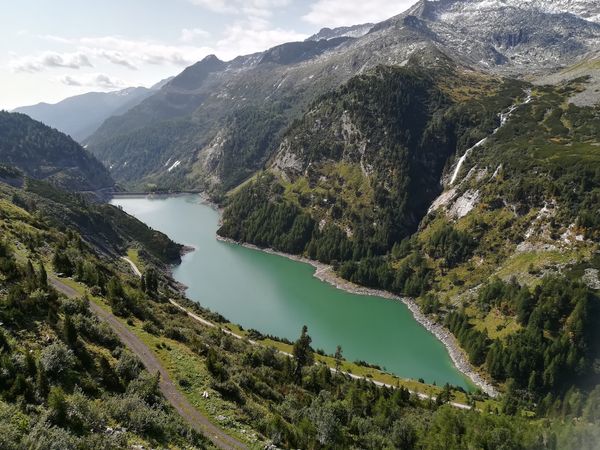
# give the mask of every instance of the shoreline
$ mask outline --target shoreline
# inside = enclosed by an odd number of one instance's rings
[[[439,340],[446,348],[455,367],[476,386],[491,397],[498,397],[498,392],[495,387],[474,370],[464,352],[453,334],[442,325],[438,324],[421,312],[419,306],[413,298],[399,296],[387,291],[363,287],[341,278],[332,271],[332,266],[300,256],[281,252],[268,248],[262,248],[252,244],[242,243],[217,235],[216,240],[279,256],[298,262],[308,264],[315,268],[314,277],[337,288],[352,294],[381,297],[391,300],[401,301],[409,310],[416,321]]]
[[[201,195],[201,192],[191,191],[188,192],[184,191],[179,191],[170,193],[166,192],[110,192],[110,198],[113,199],[119,198],[123,199],[127,199],[131,198],[133,199],[146,198],[161,198],[178,197],[190,195]]]
[[[478,373],[474,369],[468,360],[467,356],[452,333],[442,325],[434,321],[421,312],[419,305],[412,298],[399,296],[388,291],[364,287],[343,279],[333,272],[332,266],[300,256],[277,251],[270,248],[262,248],[252,244],[238,242],[232,239],[222,237],[216,234],[216,240],[233,244],[307,264],[315,268],[314,277],[339,289],[352,294],[380,297],[401,302],[406,306],[416,321],[444,345],[455,368],[470,380],[480,390],[493,398],[498,396],[498,390]],[[201,203],[220,213],[224,210],[212,201],[203,193],[182,192],[174,194],[165,194],[153,195],[153,197],[166,197],[192,195],[196,195]],[[197,250],[194,246],[184,245],[181,257]],[[177,281],[177,286],[184,295],[188,287]],[[173,267],[168,267],[171,274]]]

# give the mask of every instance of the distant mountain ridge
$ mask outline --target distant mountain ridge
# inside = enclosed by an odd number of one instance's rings
[[[317,33],[313,35],[306,39],[307,40],[318,41],[323,39],[327,40],[340,37],[347,37],[358,38],[363,36],[369,32],[374,25],[373,23],[364,23],[366,24],[355,25],[353,26],[339,27],[332,29],[327,27],[323,28]]]
[[[163,85],[159,84],[149,89],[142,87],[133,87],[113,92],[92,92],[67,98],[55,104],[41,103],[35,105],[19,107],[12,111],[29,115],[33,119],[38,120],[69,135],[78,142],[82,142],[93,133],[107,118],[124,113],[157,91]]]
[[[23,114],[17,113],[0,112],[0,161],[2,165],[17,168],[30,178],[47,181],[57,186],[70,191],[90,191],[95,192],[112,189],[114,182],[107,170],[99,161],[68,136],[37,121]]]

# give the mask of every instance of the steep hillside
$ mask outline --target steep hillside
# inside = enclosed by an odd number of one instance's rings
[[[25,114],[72,137],[75,141],[82,142],[97,130],[100,125],[109,117],[123,114],[154,93],[154,90],[141,87],[136,87],[108,93],[98,92],[93,92],[71,97],[54,104],[43,103],[16,108],[13,112]]]
[[[318,239],[333,239],[338,250],[326,257],[317,257],[324,261],[353,259],[385,253],[397,242],[413,233],[432,202],[440,193],[439,180],[449,158],[456,152],[467,148],[496,128],[497,112],[509,107],[514,98],[523,94],[524,84],[481,75],[459,68],[441,54],[432,52],[426,59],[411,62],[404,68],[380,68],[351,80],[339,89],[322,97],[309,107],[309,111],[287,131],[277,152],[269,166],[269,171],[279,177],[280,188],[268,187],[270,176],[261,177],[255,187],[262,192],[252,200],[246,199],[239,204],[248,215],[233,212],[237,203],[225,214],[220,232],[226,236],[293,252],[307,248],[312,257],[318,256],[313,251]],[[270,227],[261,227],[258,222],[264,216],[251,209],[251,204],[262,210],[269,207],[269,193],[276,193],[278,188],[282,191],[277,197],[299,211],[309,212],[311,220],[305,223],[304,240],[290,246],[278,245],[261,234],[261,229],[268,234]],[[265,212],[265,217],[277,218],[270,212]]]
[[[594,365],[598,355],[598,339],[594,335],[600,315],[598,296],[592,293],[598,290],[600,211],[600,107],[577,107],[567,100],[584,88],[582,79],[558,86],[544,86],[533,89],[531,97],[505,118],[505,124],[482,145],[463,155],[461,166],[452,168],[444,179],[445,191],[434,203],[412,243],[434,258],[428,265],[432,269],[430,285],[435,295],[426,302],[443,315],[442,311],[459,311],[446,316],[447,325],[459,338],[475,364],[482,364],[494,378],[540,399],[546,397],[539,407],[550,408],[552,396],[569,395],[568,390],[573,384],[585,389],[598,383],[598,372]],[[470,249],[459,259],[445,241],[453,234],[472,240]],[[576,332],[573,327],[576,322],[583,333]],[[523,356],[524,347],[531,349]]]
[[[380,65],[402,65],[416,52],[435,47],[459,62],[488,71],[513,74],[536,73],[571,64],[599,45],[600,24],[591,21],[587,15],[557,14],[557,8],[570,8],[562,1],[521,3],[517,2],[457,1],[421,1],[405,13],[375,26],[364,36],[285,44],[274,49],[224,62],[209,57],[186,70],[157,94],[118,119],[108,121],[89,141],[91,151],[109,167],[117,180],[139,188],[173,187],[202,188],[218,193],[235,186],[264,164],[277,149],[282,132],[312,102],[321,95],[338,87],[352,77]],[[239,127],[251,130],[247,138],[236,131]]]
[[[162,233],[151,229],[137,219],[127,214],[118,208],[104,203],[90,202],[83,196],[66,192],[47,183],[34,180],[24,180],[19,173],[12,173],[0,167],[0,182],[23,188],[11,191],[11,202],[32,214],[37,211],[41,214],[48,225],[63,229],[75,229],[87,243],[107,256],[114,257],[124,254],[129,247],[141,244],[148,257],[157,264],[172,264],[180,261],[181,245],[175,243]],[[9,191],[4,190],[7,196]]]
[[[95,295],[105,295],[122,279],[128,279],[127,271],[98,249],[70,218],[79,215],[82,207],[66,192],[61,199],[51,200],[43,196],[43,182],[37,186],[38,194],[0,184],[0,448],[8,450],[27,448],[36,449],[120,449],[134,446],[160,448],[208,448],[207,440],[189,427],[166,401],[159,391],[159,377],[146,371],[138,357],[127,350],[114,332],[92,312],[89,297],[69,298],[59,294],[52,286],[56,279],[55,272],[95,285]],[[146,295],[134,287],[121,288],[121,295]],[[50,196],[57,195],[53,187],[46,186]],[[120,230],[115,228],[112,233],[119,236]],[[137,244],[143,248],[143,236]]]
[[[403,69],[380,69],[357,78],[313,104],[308,113],[291,127],[267,170],[232,194],[224,214],[220,235],[307,256],[333,265],[341,276],[360,285],[383,288],[399,294],[418,297],[424,311],[446,325],[458,337],[472,364],[484,371],[503,388],[548,413],[557,397],[566,402],[598,385],[597,360],[600,356],[597,335],[600,301],[594,290],[599,289],[600,173],[599,107],[578,107],[567,100],[586,87],[583,78],[558,86],[531,87],[519,82],[496,79],[450,67],[425,72],[410,66]]]
[[[579,89],[573,93],[568,101],[578,106],[593,106],[600,103],[600,50],[591,52],[575,64],[569,66],[558,71],[542,75],[536,80],[536,84],[542,85],[549,84],[558,84],[562,82],[578,79],[585,80],[585,83],[581,84]]]
[[[69,137],[60,132],[32,119],[25,115],[16,113],[2,112],[0,114],[0,160],[3,165],[16,167],[29,177],[40,180],[47,180],[58,186],[74,191],[97,191],[111,189],[114,183],[106,168],[95,158]]]
[[[281,448],[494,448],[594,450],[600,438],[598,403],[600,389],[589,375],[598,340],[598,296],[577,281],[576,271],[588,271],[588,266],[574,268],[573,279],[557,278],[534,289],[499,282],[483,289],[465,310],[451,307],[442,294],[422,298],[424,309],[431,308],[458,335],[475,362],[483,358],[497,380],[512,377],[498,401],[447,386],[438,387],[389,377],[389,388],[330,369],[352,370],[353,376],[364,374],[366,369],[343,359],[341,348],[335,357],[314,352],[307,329],[294,344],[276,341],[253,330],[243,330],[180,296],[162,263],[175,259],[180,247],[113,206],[87,203],[83,196],[68,193],[40,180],[24,182],[16,169],[0,169],[0,335],[0,447],[9,449],[120,448],[207,448],[207,440],[190,429],[161,396],[159,377],[144,370],[140,362],[96,315],[110,318],[142,343],[145,356],[152,355],[172,381],[170,391],[186,398],[190,409],[207,415],[210,421],[251,448],[277,446]],[[383,153],[396,148],[384,137],[400,123],[403,139],[393,135],[411,157],[403,158],[407,167],[425,170],[419,153],[444,143],[444,136],[459,143],[459,154],[475,139],[500,123],[494,111],[522,95],[522,86],[467,72],[457,76],[464,84],[443,83],[455,68],[440,65],[436,74],[413,67],[401,69],[380,68],[341,87],[340,104],[349,97],[359,102],[349,113],[360,130],[382,129],[365,157],[381,175],[396,176],[380,160]],[[417,237],[393,247],[390,257],[346,261],[339,270],[357,281],[367,273],[376,273],[375,284],[390,277],[399,280],[420,260],[432,280],[439,261],[420,252],[419,238],[424,252],[440,252],[451,267],[460,268],[463,260],[450,260],[446,255],[467,254],[448,250],[448,243],[468,241],[467,231],[451,231],[441,238],[427,239],[429,226],[425,224]],[[279,197],[267,197],[275,209],[260,213],[266,222],[254,222],[273,235],[278,231],[267,226],[288,217]],[[506,330],[476,317],[489,304],[489,311],[519,311]],[[330,94],[313,104],[314,115],[325,117],[328,110],[336,122],[344,112]],[[116,257],[135,247],[143,278],[134,275],[129,266]],[[344,155],[330,151],[322,158],[297,146],[298,155],[320,165]],[[253,190],[261,182],[248,184],[233,201],[255,209]],[[544,106],[570,95],[573,86],[558,94],[551,90],[535,92]],[[288,139],[315,121],[313,115],[290,129]],[[405,383],[427,389],[429,398],[408,392]],[[51,287],[58,283],[76,294],[66,298]],[[575,125],[574,133],[588,143],[590,131]],[[480,333],[487,326],[497,334],[481,344]],[[345,141],[349,161],[356,156],[354,140]],[[470,180],[462,176],[473,160],[466,159],[456,186]],[[565,115],[568,121],[589,113],[588,109]],[[391,89],[399,94],[386,101],[376,100]],[[411,128],[431,138],[408,138]],[[278,184],[270,179],[275,196],[282,192]],[[445,172],[438,162],[426,170]],[[419,103],[418,115],[406,117]],[[315,126],[315,138],[325,131]],[[306,207],[305,218],[316,209]],[[500,340],[509,331],[515,337]],[[440,272],[440,287],[447,278]]]

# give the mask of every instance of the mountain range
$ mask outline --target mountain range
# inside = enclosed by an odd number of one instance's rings
[[[277,138],[260,171],[225,196],[220,236],[234,241],[299,255],[328,264],[342,280],[416,299],[422,312],[446,327],[457,338],[471,365],[509,398],[513,391],[522,405],[533,401],[539,413],[559,398],[562,405],[569,404],[572,391],[588,392],[598,385],[600,350],[595,332],[600,316],[600,303],[594,292],[600,289],[600,106],[597,91],[597,24],[568,13],[556,12],[562,2],[529,3],[473,1],[421,2],[406,13],[374,26],[368,34],[349,44],[348,48],[381,42],[382,37],[398,39],[410,30],[419,47],[398,64],[365,68],[340,85],[314,98]]]
[[[165,80],[148,89],[143,87],[133,87],[111,92],[92,92],[68,98],[55,104],[41,103],[35,105],[19,107],[12,111],[29,115],[33,119],[38,120],[69,135],[78,142],[82,142],[97,130],[97,129],[108,117],[121,115],[160,89],[168,80]]]
[[[539,76],[569,66],[579,61],[600,45],[600,25],[597,21],[597,5],[590,1],[568,2],[563,1],[537,2],[497,1],[434,1],[422,0],[404,13],[378,24],[323,31],[305,42],[287,43],[260,53],[239,57],[226,63],[211,55],[187,69],[164,86],[161,90],[121,116],[107,120],[87,141],[89,148],[110,170],[117,181],[138,188],[152,188],[158,185],[169,188],[199,188],[221,194],[238,184],[264,166],[277,147],[283,132],[315,99],[359,74],[365,73],[379,65],[405,65],[412,55],[435,48],[461,65],[480,71],[506,76]]]
[[[106,120],[81,145],[59,131],[19,113],[0,112],[0,320],[0,412],[15,420],[0,422],[0,442],[11,448],[88,448],[100,445],[186,446],[190,440],[203,449],[206,442],[175,422],[157,393],[161,387],[185,416],[196,409],[176,398],[188,398],[207,423],[215,423],[254,448],[498,448],[595,450],[600,438],[600,3],[590,0],[421,0],[406,12],[379,23],[321,30],[309,38],[224,62],[212,54],[188,68],[142,100]],[[405,301],[412,313],[447,344],[456,366],[479,386],[478,392],[435,386],[392,378],[365,362],[344,361],[341,346],[333,357],[312,350],[306,326],[295,344],[236,326],[180,296],[165,264],[179,261],[183,247],[119,209],[79,193],[115,189],[113,178],[125,188],[151,191],[202,190],[223,208],[218,235],[225,240],[320,262],[319,273],[337,286]],[[155,355],[161,376],[150,377],[93,320],[89,305],[104,316],[114,314],[115,330],[125,330],[140,356]],[[85,293],[83,300],[59,299],[51,283],[71,297]],[[376,386],[373,374],[396,388]],[[406,346],[411,342],[385,342],[381,345]]]

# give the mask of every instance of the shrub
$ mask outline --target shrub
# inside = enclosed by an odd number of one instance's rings
[[[129,351],[123,351],[115,367],[115,370],[120,377],[127,382],[128,382],[137,378],[143,369],[143,365],[139,359]]]
[[[44,370],[49,377],[57,380],[68,372],[75,365],[75,358],[72,351],[62,342],[56,342],[43,349],[41,355],[40,361]]]

